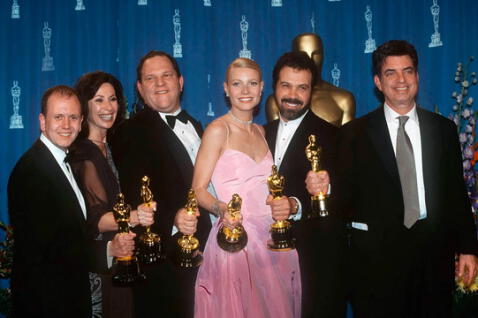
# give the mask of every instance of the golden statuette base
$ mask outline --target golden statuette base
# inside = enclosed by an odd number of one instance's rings
[[[203,258],[202,254],[199,250],[199,240],[191,235],[184,235],[179,238],[177,242],[180,248],[179,249],[176,262],[179,267],[184,268],[192,268],[199,267],[202,263]]]
[[[295,239],[291,232],[291,226],[289,221],[284,220],[282,221],[277,221],[273,223],[270,227],[271,239],[267,242],[267,246],[269,250],[276,251],[289,251],[295,249]]]
[[[134,255],[129,257],[115,258],[114,267],[114,272],[112,278],[114,285],[120,287],[129,287],[133,285],[146,279],[146,277],[140,270],[137,258]]]
[[[138,242],[137,255],[139,259],[142,264],[154,264],[165,258],[162,252],[161,241],[159,235],[155,234],[155,233],[147,231],[141,235]]]
[[[326,200],[327,196],[322,193],[318,193],[320,194],[311,197],[311,204],[312,210],[310,215],[309,213],[309,218],[325,217],[329,216],[329,212],[327,209],[326,204]]]
[[[225,226],[222,226],[219,230],[217,236],[217,240],[218,244],[223,250],[234,253],[239,251],[243,249],[247,244],[248,239],[247,234],[244,229],[242,225],[238,225],[232,229]]]
[[[243,249],[247,244],[248,239],[247,234],[242,224],[238,224],[232,229],[222,224],[217,234],[217,240],[219,247],[228,252],[237,252]],[[227,206],[227,212],[232,218],[236,218],[239,213],[240,213],[242,205],[242,201],[241,197],[237,194],[233,194],[232,198]]]

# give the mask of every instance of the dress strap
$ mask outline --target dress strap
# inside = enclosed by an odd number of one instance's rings
[[[218,121],[222,122],[226,128],[226,141],[224,149],[230,148],[229,147],[229,142],[228,144],[230,131],[227,121],[226,121],[222,119],[218,119]]]
[[[261,130],[259,129],[258,124],[254,123],[253,122],[253,126],[257,129],[259,133],[262,137],[262,138],[266,145],[269,150],[269,147],[266,139],[265,138],[265,137]]]

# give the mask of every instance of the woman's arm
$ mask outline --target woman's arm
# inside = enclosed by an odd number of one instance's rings
[[[227,136],[227,129],[224,123],[220,120],[214,120],[207,128],[203,136],[196,160],[192,185],[192,187],[196,193],[196,195],[199,205],[219,217],[223,216],[226,210],[226,204],[213,197],[207,190],[209,184],[216,164],[223,150],[223,145],[225,144]]]

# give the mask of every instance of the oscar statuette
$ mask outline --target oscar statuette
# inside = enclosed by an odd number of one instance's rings
[[[161,251],[162,252],[160,236],[157,234],[152,232],[149,225],[147,226],[145,232],[139,237],[138,252],[138,256],[142,264],[153,264],[159,261],[162,257]],[[153,195],[149,187],[150,180],[148,176],[144,176],[141,181],[142,182],[140,195],[144,204],[150,206],[153,200]]]
[[[246,246],[248,238],[246,232],[244,228],[241,224],[238,224],[232,229],[228,227],[223,224],[222,223],[217,235],[217,241],[219,246],[224,250],[228,252],[237,252],[241,250]],[[227,212],[234,220],[241,211],[242,201],[241,197],[237,194],[233,194],[231,201],[227,204]]]
[[[202,262],[202,257],[201,253],[198,248],[199,246],[199,240],[192,235],[183,235],[178,239],[177,243],[179,247],[178,258],[177,262],[180,267],[185,268],[192,268],[200,266]],[[190,189],[188,193],[188,199],[187,203],[185,207],[187,214],[192,215],[196,214],[198,210],[198,205],[194,190]]]
[[[295,248],[295,243],[293,238],[291,234],[291,226],[289,221],[285,220],[278,221],[277,220],[270,226],[271,240],[267,241],[267,246],[270,250],[277,251],[287,251],[291,250]],[[272,173],[267,179],[267,181],[270,193],[274,199],[279,199],[283,196],[283,192],[285,180],[284,176],[278,174],[277,167],[276,165],[272,165]]]
[[[320,172],[320,157],[321,147],[317,145],[317,140],[315,135],[310,135],[308,139],[309,143],[305,149],[305,153],[307,158],[311,163],[311,167],[312,171],[316,172]],[[311,196],[311,202],[312,212],[309,216],[309,218],[314,218],[318,216],[323,217],[328,217],[329,213],[326,206],[326,202],[327,194],[320,192],[316,195]]]
[[[113,277],[112,275],[113,284],[117,286],[129,286],[141,280],[145,280],[145,276],[140,271],[138,261],[135,255],[122,257],[115,257],[113,264]],[[118,194],[118,202],[113,207],[113,212],[114,218],[118,226],[118,233],[129,233],[129,222],[131,207],[124,202],[124,195],[121,193]]]

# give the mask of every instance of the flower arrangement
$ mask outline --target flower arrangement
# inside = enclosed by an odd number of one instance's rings
[[[11,275],[13,258],[13,244],[14,244],[12,227],[1,222],[0,223],[0,227],[5,233],[5,239],[0,242],[0,279],[9,279]],[[11,317],[11,290],[7,288],[0,289],[0,314],[4,315],[4,317]]]
[[[464,177],[469,197],[471,201],[473,215],[476,223],[478,211],[478,184],[476,179],[478,156],[478,144],[475,140],[476,134],[475,134],[478,111],[473,111],[473,105],[474,101],[473,97],[469,96],[469,91],[472,86],[477,84],[478,80],[475,72],[469,72],[470,66],[475,57],[470,56],[466,64],[458,63],[455,75],[454,80],[459,86],[459,90],[452,93],[452,97],[455,101],[453,108],[453,112],[449,117],[456,123],[463,157],[463,163]],[[474,293],[478,292],[478,276],[474,283],[470,286],[465,286],[462,281],[457,280],[457,296],[469,293]]]

